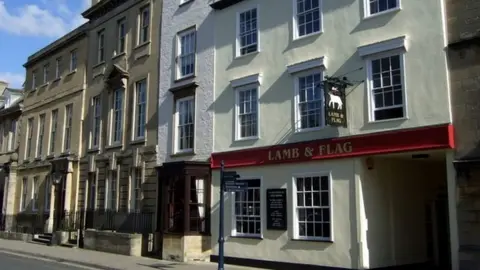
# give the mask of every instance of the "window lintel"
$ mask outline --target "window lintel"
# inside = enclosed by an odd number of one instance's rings
[[[293,64],[287,66],[287,70],[291,75],[304,71],[311,69],[317,68],[321,68],[326,69],[327,67],[327,58],[326,56],[322,56],[320,57],[301,62]]]
[[[364,58],[375,54],[389,51],[394,50],[401,49],[406,51],[408,50],[408,46],[407,37],[405,36],[402,36],[394,38],[361,46],[357,48],[358,53],[360,57]]]
[[[251,84],[261,84],[262,77],[263,76],[259,73],[251,75],[250,75],[235,79],[231,80],[230,83],[230,84],[233,89],[243,86]]]

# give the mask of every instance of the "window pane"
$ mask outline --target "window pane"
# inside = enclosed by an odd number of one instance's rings
[[[240,180],[248,183],[248,189],[243,191],[239,191],[235,192],[235,213],[236,235],[259,235],[261,232],[261,220],[260,179],[252,179],[250,180]]]

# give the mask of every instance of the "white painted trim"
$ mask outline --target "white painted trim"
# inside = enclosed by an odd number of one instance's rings
[[[249,84],[253,86],[252,87],[248,87],[247,88],[248,84],[242,87],[233,88],[236,90],[235,93],[235,110],[234,115],[235,131],[234,140],[237,141],[256,140],[260,138],[260,115],[259,111],[260,109],[259,98],[260,84],[255,85],[252,83]],[[257,128],[257,136],[241,137],[240,136],[241,129],[239,127],[239,92],[253,89],[254,87],[256,90],[257,96],[256,100],[257,104],[257,124],[256,122]]]
[[[231,80],[230,83],[231,87],[234,88],[238,88],[238,87],[250,84],[261,84],[262,75],[259,73],[251,75]]]
[[[266,213],[264,210],[264,190],[263,177],[255,176],[250,177],[248,176],[243,176],[237,180],[243,180],[247,181],[256,180],[260,180],[260,218],[261,216],[260,223],[260,235],[254,234],[237,234],[236,230],[235,213],[235,192],[231,192],[231,205],[232,209],[231,216],[231,237],[258,238],[263,238],[264,231],[264,220],[266,220]]]
[[[195,152],[194,151],[196,144],[196,135],[195,137],[196,129],[196,119],[197,115],[196,110],[196,100],[195,95],[191,95],[193,96],[189,96],[176,100],[175,105],[175,123],[173,132],[174,138],[173,142],[174,144],[173,148],[174,150],[174,154]],[[179,103],[183,101],[187,101],[189,100],[193,100],[193,114],[194,112],[193,120],[194,128],[193,126],[194,132],[194,137],[193,148],[185,149],[179,149],[178,146],[178,139],[179,111]]]
[[[375,54],[384,52],[398,49],[402,49],[406,51],[408,50],[408,46],[407,37],[405,36],[401,36],[394,38],[374,43],[361,46],[357,48],[360,57],[366,57]]]
[[[326,56],[322,56],[320,57],[301,62],[293,64],[287,66],[287,69],[288,73],[293,74],[311,69],[317,68],[321,68],[326,69],[327,63],[327,58]]]
[[[198,26],[194,25],[185,29],[178,32],[177,32],[176,36],[175,67],[175,76],[176,80],[178,80],[192,76],[194,76],[197,72],[197,27]],[[194,33],[194,52],[195,56],[194,63],[194,69],[192,73],[184,75],[183,77],[181,74],[181,63],[180,58],[182,42],[181,44],[181,38],[186,35],[191,34],[189,33]]]
[[[332,184],[333,183],[332,179],[332,175],[331,171],[320,171],[318,172],[314,172],[296,173],[292,174],[292,186],[291,190],[292,194],[292,226],[293,230],[292,239],[296,240],[315,241],[334,241],[334,210],[332,194],[333,194],[332,189],[333,189]],[[318,237],[311,238],[305,237],[298,237],[298,228],[297,226],[298,222],[298,218],[296,210],[297,205],[296,186],[296,178],[301,177],[320,177],[324,176],[328,176],[329,190],[328,189],[329,197],[330,221],[330,238]]]
[[[402,9],[401,0],[397,0],[397,6],[394,8],[388,9],[384,11],[376,12],[378,13],[371,14],[370,9],[370,4],[369,6],[370,0],[363,0],[364,8],[364,19],[366,19],[379,16],[393,12],[398,11]]]
[[[235,52],[235,58],[238,58],[252,54],[260,52],[260,9],[260,5],[258,4],[256,5],[250,6],[241,10],[236,13],[236,21]],[[240,52],[240,41],[239,37],[240,33],[240,14],[254,9],[256,9],[257,21],[257,49],[255,52],[251,52],[243,55]]]
[[[310,33],[303,36],[299,36],[298,29],[297,4],[298,0],[293,0],[292,2],[293,6],[292,21],[292,28],[293,26],[292,33],[292,37],[294,41],[312,36],[323,33],[324,32],[323,11],[323,0],[319,0],[319,16],[320,26],[319,31]]]

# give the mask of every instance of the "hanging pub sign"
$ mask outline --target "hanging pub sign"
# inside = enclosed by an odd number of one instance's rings
[[[332,126],[340,126],[347,127],[346,101],[346,88],[348,84],[339,80],[338,81],[330,79],[328,79],[323,82],[325,99],[325,124]]]

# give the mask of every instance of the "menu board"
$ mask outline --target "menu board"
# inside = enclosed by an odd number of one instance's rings
[[[266,189],[267,211],[267,230],[287,230],[287,189]]]

